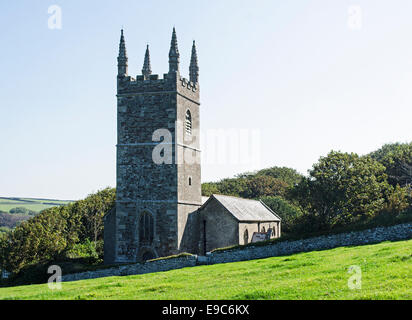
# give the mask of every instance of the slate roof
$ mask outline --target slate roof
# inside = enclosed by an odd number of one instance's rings
[[[239,221],[281,221],[280,217],[268,207],[261,201],[239,198],[230,196],[220,195],[216,195],[214,194],[205,202],[201,208],[205,207],[209,201],[214,198],[223,206]]]

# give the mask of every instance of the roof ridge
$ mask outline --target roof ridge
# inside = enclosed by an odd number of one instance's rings
[[[259,202],[260,200],[251,199],[247,198],[238,197],[229,195],[217,194],[211,194],[214,196],[220,196],[233,198],[247,201],[254,201]]]
[[[260,200],[248,199],[231,196],[214,194],[203,204],[202,208],[205,208],[211,200],[214,199],[228,211],[233,217],[239,221],[281,221],[280,217],[275,213],[266,205]]]

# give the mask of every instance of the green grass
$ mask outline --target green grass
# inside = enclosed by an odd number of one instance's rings
[[[11,209],[18,207],[23,207],[36,212],[40,212],[40,211],[51,207],[63,205],[70,203],[72,201],[60,200],[39,199],[23,198],[10,198],[0,197],[0,211],[7,212]]]
[[[50,290],[47,285],[37,285],[6,288],[0,288],[0,299],[162,299],[194,299],[198,300],[219,299],[412,299],[412,240],[407,241],[389,242],[373,245],[354,247],[346,247],[323,251],[318,251],[251,261],[196,267],[151,274],[122,277],[113,277],[64,283],[61,290]],[[362,271],[362,290],[352,290],[348,288],[348,280],[352,275],[347,272],[351,265],[358,265]]]

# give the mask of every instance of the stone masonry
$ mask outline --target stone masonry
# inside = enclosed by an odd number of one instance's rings
[[[199,137],[195,134],[199,129],[199,91],[197,57],[195,43],[193,43],[190,70],[190,81],[180,76],[179,65],[180,58],[175,30],[173,30],[169,59],[169,72],[163,75],[162,79],[151,73],[149,46],[147,47],[142,74],[134,78],[128,75],[128,59],[123,31],[122,29],[118,60],[117,93],[117,196],[115,208],[105,218],[104,250],[106,264],[127,263],[146,260],[162,256],[167,256],[183,252],[196,252],[198,244],[198,224],[196,214],[201,204],[201,187],[200,148]],[[158,164],[153,161],[153,151],[158,144],[165,149],[159,154],[165,159],[164,163]],[[183,158],[184,153],[197,160],[186,164]]]

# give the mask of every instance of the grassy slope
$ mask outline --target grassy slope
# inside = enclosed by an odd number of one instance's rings
[[[18,207],[22,207],[38,212],[45,209],[55,206],[63,205],[71,202],[67,201],[40,199],[18,198],[4,198],[0,197],[0,211],[9,212],[9,210]]]
[[[189,268],[160,273],[122,277],[113,277],[67,283],[63,283],[60,291],[52,291],[45,285],[38,285],[9,288],[0,288],[0,298],[5,299],[412,299],[412,240],[397,242],[387,242],[375,245],[339,248],[331,250],[297,254],[292,256],[272,258],[242,262]],[[347,269],[352,265],[359,265],[362,270],[362,290],[349,290],[347,283],[350,276]]]

